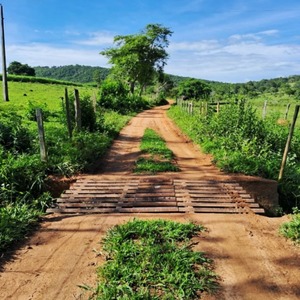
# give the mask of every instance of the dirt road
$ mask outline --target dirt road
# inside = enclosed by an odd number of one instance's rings
[[[146,219],[163,218],[183,222],[192,221],[204,225],[209,231],[196,238],[198,243],[195,249],[204,251],[214,260],[216,273],[220,275],[220,292],[215,296],[204,295],[203,299],[211,300],[222,299],[230,300],[235,299],[284,299],[291,300],[300,298],[300,248],[293,245],[278,234],[278,226],[288,218],[271,218],[250,214],[237,215],[221,214],[189,214],[155,215],[151,214],[129,215],[124,214],[100,215],[50,215],[45,217],[39,230],[17,251],[1,258],[0,263],[0,299],[56,299],[86,299],[87,295],[77,286],[84,284],[94,285],[96,281],[96,267],[103,262],[102,257],[98,255],[101,250],[100,241],[108,229],[117,224],[123,223],[135,217]],[[176,156],[177,163],[181,169],[180,176],[197,179],[230,179],[231,175],[221,173],[211,164],[210,157],[200,152],[198,148],[188,141],[165,116],[166,106],[147,111],[135,117],[121,133],[108,155],[97,167],[93,176],[130,176],[134,161],[139,155],[139,141],[146,127],[154,128],[164,137]],[[171,173],[167,176],[179,176]]]

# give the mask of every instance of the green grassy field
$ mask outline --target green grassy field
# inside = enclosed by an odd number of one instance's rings
[[[44,104],[46,104],[48,109],[53,112],[61,110],[62,97],[64,97],[65,92],[65,88],[63,85],[53,84],[48,84],[25,82],[16,82],[8,81],[9,97],[10,102],[5,102],[0,100],[0,110],[5,111],[13,111],[17,112],[22,115],[28,108],[29,102]],[[80,94],[86,94],[91,95],[95,92],[98,92],[95,88],[88,86],[77,87],[67,86],[69,94],[74,91],[74,88],[78,89]],[[2,99],[3,89],[2,84],[0,88],[1,97]]]

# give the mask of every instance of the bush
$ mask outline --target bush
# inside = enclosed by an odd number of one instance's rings
[[[280,233],[287,238],[291,239],[292,240],[296,243],[300,243],[300,212],[298,209],[294,209],[292,217],[292,220],[289,222],[282,224],[280,228]]]
[[[148,103],[140,96],[134,94],[134,95],[129,94],[128,88],[120,81],[115,80],[111,79],[105,79],[102,83],[100,88],[99,95],[98,105],[103,108],[113,110],[123,114],[131,112],[135,112],[139,111],[148,107]]]
[[[45,168],[44,164],[40,160],[39,155],[28,155],[30,154],[14,155],[9,153],[4,156],[0,157],[1,166],[0,167],[0,181],[1,185],[0,190],[1,198],[1,202],[14,202],[20,199],[25,199],[29,202],[40,195],[43,189],[43,184],[45,177]]]
[[[110,79],[107,79],[102,82],[99,93],[99,98],[98,102],[99,106],[104,108],[109,109],[115,110],[120,112],[124,112],[128,109],[127,102],[127,98],[129,94],[129,91],[121,81],[114,80]]]
[[[52,114],[48,108],[46,103],[38,103],[30,101],[29,102],[28,107],[27,118],[31,121],[35,121],[37,120],[36,115],[36,109],[40,108],[42,110],[43,120],[44,121],[48,121]]]
[[[36,223],[40,214],[40,212],[26,204],[15,203],[17,204],[11,204],[4,207],[0,207],[0,252],[6,249],[13,244],[13,242],[17,241],[25,237],[24,236]]]
[[[173,106],[169,113],[183,131],[191,137],[195,142],[199,143],[204,151],[212,153],[214,157],[214,160],[219,167],[228,172],[237,172],[252,175],[260,176],[271,179],[277,180],[282,158],[282,155],[288,134],[288,127],[280,125],[276,123],[276,118],[272,117],[265,120],[260,119],[257,115],[251,104],[242,101],[238,105],[234,103],[223,107],[217,115],[210,110],[206,115],[193,114],[192,116],[183,111],[177,106]],[[294,135],[290,153],[285,171],[284,177],[279,184],[280,200],[281,204],[286,211],[290,211],[295,206],[299,206],[300,188],[300,135],[297,130]]]
[[[13,113],[7,114],[2,113],[0,116],[1,120],[0,127],[0,145],[6,150],[16,153],[29,153],[32,147],[31,143],[32,137],[28,129],[23,126],[21,121],[22,121],[21,117]]]

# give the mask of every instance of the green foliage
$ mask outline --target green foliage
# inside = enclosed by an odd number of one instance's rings
[[[1,197],[0,204],[4,202],[14,202],[20,199],[24,200],[29,201],[40,195],[43,189],[43,184],[45,177],[45,167],[41,161],[39,155],[26,154],[16,155],[9,153],[2,153],[2,156],[0,158],[1,163],[0,172],[0,180],[1,184],[0,191]]]
[[[27,65],[29,64],[21,64],[20,62],[14,61],[12,62],[11,62],[7,70],[9,74],[20,75],[31,76],[35,76],[35,69],[29,66]]]
[[[53,84],[55,84],[67,86],[81,86],[83,85],[79,83],[62,80],[59,80],[41,77],[32,76],[26,75],[28,76],[20,75],[8,75],[8,81],[11,82],[33,83]],[[2,81],[2,74],[0,74],[0,78]]]
[[[211,87],[206,83],[200,80],[194,79],[187,79],[187,80],[180,82],[177,89],[178,89],[178,95],[186,97],[188,99],[207,99],[208,97],[212,91]]]
[[[280,233],[287,238],[291,239],[293,241],[298,244],[300,243],[300,210],[295,208],[293,212],[295,212],[294,213],[290,222],[283,223],[280,228]]]
[[[283,152],[288,134],[288,127],[277,123],[277,119],[272,117],[262,120],[258,115],[252,105],[248,102],[241,101],[237,104],[234,103],[223,106],[218,114],[210,110],[205,114],[199,114],[189,115],[176,105],[168,113],[176,122],[182,130],[196,142],[200,144],[202,149],[207,152],[212,153],[216,164],[222,169],[228,172],[236,172],[251,175],[261,176],[267,178],[277,180],[281,163]],[[290,211],[292,207],[299,205],[300,189],[300,149],[299,145],[300,141],[300,134],[297,130],[294,135],[292,145],[284,175],[284,177],[279,184],[280,200],[281,205],[285,211]]]
[[[3,249],[15,240],[23,237],[29,228],[30,219],[24,221],[24,227],[19,217],[11,222],[11,212],[15,209],[22,211],[24,215],[33,213],[39,216],[52,203],[51,195],[45,192],[47,187],[45,181],[49,175],[62,175],[71,176],[81,171],[89,172],[94,162],[101,158],[110,145],[113,139],[130,118],[111,111],[98,111],[96,115],[89,95],[92,94],[91,88],[80,88],[83,132],[74,132],[72,140],[68,138],[66,123],[63,117],[62,102],[61,96],[65,94],[61,86],[24,82],[10,82],[8,86],[12,89],[10,102],[0,103],[0,204],[3,221],[0,234],[3,239]],[[48,163],[42,163],[40,159],[37,132],[37,125],[34,120],[36,107],[42,108],[47,121],[44,124],[45,130],[46,146],[48,154]],[[13,233],[16,222],[20,222],[20,233]]]
[[[0,252],[5,250],[15,242],[24,238],[24,235],[28,233],[32,226],[36,224],[39,216],[41,212],[23,203],[14,203],[16,204],[11,204],[4,207],[0,207]]]
[[[32,137],[28,129],[23,126],[21,117],[14,113],[9,114],[0,112],[0,120],[1,118],[0,126],[0,145],[6,150],[16,153],[23,153],[30,152],[31,148],[31,143]]]
[[[81,121],[81,128],[83,131],[94,132],[98,130],[97,120],[97,116],[96,114],[94,105],[90,95],[83,93],[80,96]],[[69,106],[69,110],[71,125],[72,129],[77,130],[75,122],[75,98],[74,93],[69,93],[68,98]],[[65,125],[67,122],[66,106],[65,99],[62,106],[63,115],[62,120]]]
[[[127,100],[129,91],[121,81],[116,80],[108,78],[102,83],[100,88],[99,95],[99,99],[98,103],[101,107],[114,110],[123,111],[127,109],[128,105]]]
[[[170,171],[172,172],[179,171],[179,169],[173,162],[173,152],[167,148],[165,141],[153,130],[148,128],[145,131],[141,141],[140,148],[143,154],[136,162],[134,171],[138,173],[145,172],[149,172],[153,174],[160,172],[165,172]]]
[[[136,112],[146,108],[148,104],[141,96],[129,94],[129,90],[126,87],[121,81],[109,78],[102,82],[99,93],[99,97],[98,104],[101,108],[109,109],[117,111],[123,114],[132,112]]]
[[[77,65],[56,66],[50,67],[46,66],[42,66],[34,67],[36,74],[36,76],[50,78],[58,80],[74,82],[83,83],[88,83],[95,82],[98,84],[102,81],[107,77],[109,73],[109,69],[100,67],[96,67],[86,66],[75,64]]]
[[[29,100],[28,107],[27,118],[31,121],[36,121],[36,109],[40,108],[42,110],[43,120],[43,121],[47,122],[52,115],[52,114],[48,108],[47,104],[45,103],[41,103],[30,101]]]
[[[190,239],[203,229],[202,226],[189,223],[183,224],[162,220],[146,221],[134,220],[123,225],[113,227],[107,234],[103,241],[103,248],[106,253],[107,263],[98,269],[99,282],[93,297],[95,299],[198,299],[203,291],[212,292],[216,290],[217,286],[217,277],[211,270],[211,261],[205,257],[204,253],[191,251]]]
[[[140,148],[142,152],[147,153],[154,155],[159,155],[167,159],[171,159],[173,158],[173,154],[171,150],[167,148],[166,144],[163,138],[162,138],[153,130],[149,128],[148,127],[145,131],[141,141]]]
[[[136,162],[134,172],[139,173],[148,173],[155,174],[161,172],[175,172],[179,170],[177,166],[175,166],[172,162],[168,161],[163,161],[159,160],[156,158],[150,158],[140,157]]]
[[[117,36],[113,39],[116,46],[100,52],[103,55],[107,57],[113,66],[112,70],[114,74],[129,84],[131,94],[134,94],[136,85],[138,82],[140,90],[140,96],[146,86],[151,83],[155,75],[162,73],[168,57],[168,55],[165,49],[169,43],[168,38],[173,33],[169,29],[158,24],[148,24],[145,29],[145,30],[138,34],[122,36]]]

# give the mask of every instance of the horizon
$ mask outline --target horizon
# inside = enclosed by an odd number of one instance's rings
[[[209,79],[190,77],[188,76],[176,75],[168,73],[165,72],[166,75],[176,76],[180,77],[184,77],[193,79],[197,79],[205,81],[216,82],[216,83],[235,84],[245,84],[250,82],[259,82],[265,80],[274,80],[282,78],[287,78],[291,77],[298,76],[300,77],[300,74],[294,74],[286,76],[270,78],[268,79],[264,78],[257,80],[251,80],[244,82],[225,82],[213,80],[207,80]],[[77,65],[81,67],[88,67],[99,68],[110,69],[110,67],[95,66],[76,64],[67,64],[69,65],[50,66],[40,66],[42,65],[36,66],[31,66],[34,68],[38,67],[43,68],[58,68],[71,66],[75,66]]]
[[[83,65],[96,67],[110,68],[106,58],[98,53],[113,45],[113,36],[139,33],[147,24],[156,23],[169,28],[174,32],[171,38],[169,47],[166,49],[170,57],[165,68],[165,73],[177,76],[228,83],[241,83],[294,76],[300,74],[300,35],[297,31],[300,24],[300,3],[295,0],[278,1],[264,0],[241,1],[237,0],[222,1],[194,0],[187,2],[178,0],[152,1],[145,0],[119,1],[100,1],[92,0],[84,4],[76,0],[70,1],[46,0],[39,2],[23,0],[3,0],[7,66],[14,60],[32,66],[48,66]]]

